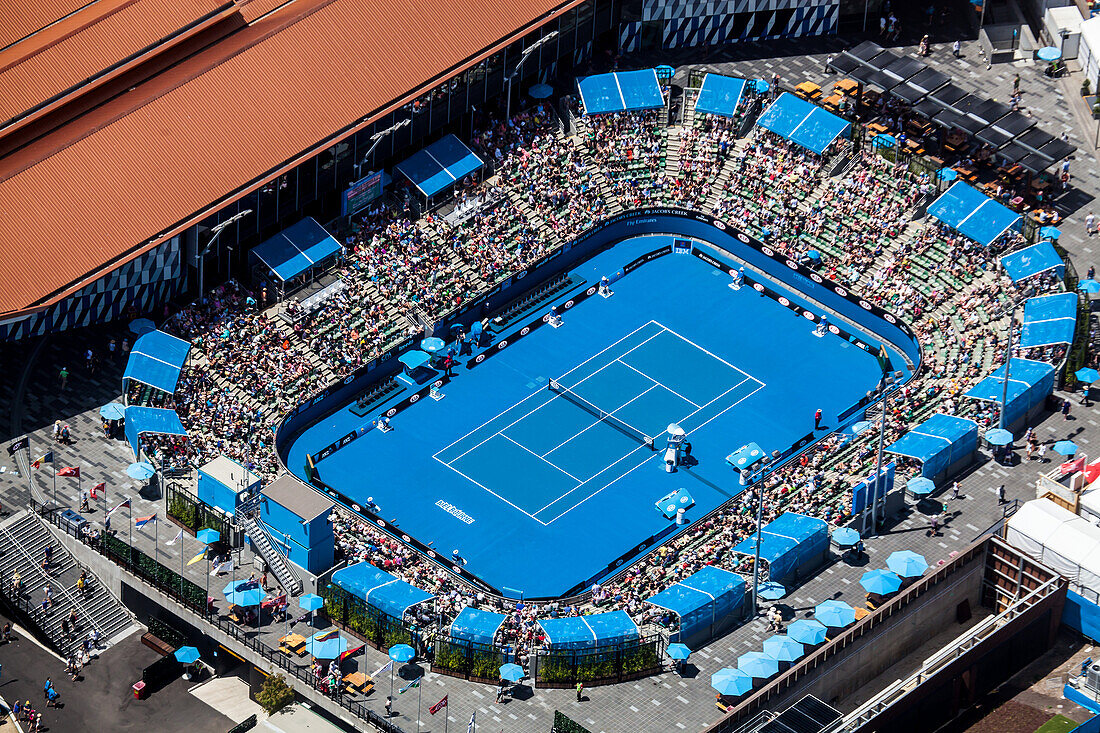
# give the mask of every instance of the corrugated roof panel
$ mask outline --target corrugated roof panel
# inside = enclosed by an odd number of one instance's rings
[[[0,48],[5,47],[86,6],[94,6],[95,2],[87,2],[87,0],[35,0],[30,2],[22,2],[16,1],[0,3]]]

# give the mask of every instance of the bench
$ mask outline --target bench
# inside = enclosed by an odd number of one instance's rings
[[[147,632],[141,635],[141,643],[151,649],[164,656],[172,655],[176,651],[176,647],[160,639],[150,632]]]

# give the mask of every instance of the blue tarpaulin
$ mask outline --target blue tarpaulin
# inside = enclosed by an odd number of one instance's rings
[[[308,270],[316,264],[341,251],[341,245],[313,217],[306,217],[255,247],[251,254],[269,268],[282,281],[287,281]]]
[[[770,580],[781,583],[796,576],[800,570],[823,560],[829,546],[829,525],[823,520],[787,511],[763,528],[761,544],[761,557],[768,562]],[[755,555],[756,535],[752,534],[734,548],[734,552],[749,555]]]
[[[704,638],[711,638],[710,630],[740,607],[745,596],[746,584],[742,576],[710,565],[646,600],[651,604],[677,614],[680,620],[680,629],[674,641],[691,639],[701,641],[703,637],[697,638],[701,632],[707,632]]]
[[[959,180],[928,207],[928,213],[942,223],[984,246],[988,246],[1008,230],[1018,228],[1022,220],[1019,214],[997,202],[966,183]]]
[[[187,436],[188,434],[174,410],[136,406],[127,406],[125,413],[125,435],[134,452],[135,460],[139,460],[140,452],[139,440],[142,434],[153,434]]]
[[[170,394],[174,392],[182,367],[186,362],[191,343],[161,331],[152,331],[139,336],[133,346],[124,371],[124,381],[130,379],[154,387]]]
[[[1023,323],[1021,333],[1020,346],[1026,348],[1057,344],[1071,344],[1076,328],[1076,318],[1078,306],[1078,297],[1076,293],[1059,293],[1051,295],[1031,298],[1025,301]]]
[[[360,562],[334,572],[332,576],[332,582],[353,596],[363,599],[369,605],[397,619],[401,619],[409,608],[421,602],[433,599],[435,596],[394,577],[367,562]]]
[[[887,448],[887,452],[912,458],[922,462],[922,475],[929,478],[939,475],[959,461],[972,455],[977,450],[978,426],[974,421],[967,419],[944,414],[936,414],[915,428]]]
[[[575,617],[539,619],[538,623],[545,632],[550,649],[589,649],[598,647],[615,646],[639,637],[638,627],[624,610],[614,612]]]
[[[449,134],[396,166],[396,170],[416,186],[423,196],[431,197],[484,166],[484,162],[454,135]]]
[[[756,124],[820,155],[839,137],[848,133],[850,129],[849,122],[813,104],[784,91],[758,118]]]
[[[1064,270],[1064,263],[1050,241],[1044,241],[1031,246],[1003,256],[1000,262],[1007,275],[1011,278],[1014,283],[1045,272],[1054,271],[1057,277],[1062,277]]]
[[[608,73],[584,77],[578,80],[577,85],[585,115],[591,115],[663,108],[664,101],[655,68],[633,71]]]
[[[1019,358],[1012,358],[1009,365],[1007,403],[1005,410],[1005,418],[1008,425],[1013,426],[1036,407],[1044,403],[1053,390],[1055,374],[1054,367],[1048,363]],[[1003,398],[1006,368],[1002,365],[965,394],[967,397],[1001,404]]]
[[[695,109],[695,114],[713,114],[726,117],[734,117],[745,87],[746,81],[740,78],[729,77],[709,72],[705,77],[696,102]]]
[[[506,618],[505,615],[467,607],[462,610],[451,624],[450,631],[452,638],[465,640],[477,643],[489,645],[493,644],[497,632]]]

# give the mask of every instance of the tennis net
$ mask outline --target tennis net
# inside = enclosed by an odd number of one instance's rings
[[[634,439],[651,449],[655,449],[654,438],[641,431],[608,412],[600,408],[561,384],[556,379],[550,379],[548,385],[549,390],[564,398],[613,428]]]

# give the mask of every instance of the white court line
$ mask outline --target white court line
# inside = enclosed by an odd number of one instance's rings
[[[655,386],[660,386],[669,392],[698,408],[701,408],[698,404],[675,391],[636,368],[625,362],[620,359],[616,360],[623,365],[655,383]]]
[[[503,433],[499,433],[500,436],[511,442],[560,472],[577,482],[582,482],[582,480],[576,477],[528,448],[522,444]]]
[[[470,431],[435,453],[433,457],[437,457],[441,453],[468,437],[524,402],[538,395],[542,394],[542,389],[536,391],[514,404],[510,406],[496,415]],[[664,329],[662,325],[652,320],[634,330],[583,362],[561,376],[566,376],[570,374],[620,343],[654,323]],[[439,461],[446,465],[450,465],[447,461]],[[659,332],[650,338],[654,338],[662,332]],[[502,429],[506,429],[512,425],[509,425]],[[456,457],[452,462],[457,459]]]
[[[547,523],[543,522],[536,517],[477,481],[468,476],[456,468],[440,460],[441,463],[457,473],[461,476],[499,499],[510,506],[546,527]]]
[[[542,456],[548,455],[602,422],[605,422],[601,418],[597,420],[556,446]],[[640,398],[660,385],[656,383],[645,391],[625,403],[608,415],[612,415],[616,412],[632,402]]]
[[[466,451],[447,462],[443,462],[448,465],[460,459],[467,454],[471,452],[490,440],[497,435],[501,434],[509,428],[522,421],[535,412],[536,412],[552,402],[560,396],[556,394],[552,398],[542,403],[537,407],[521,416],[509,424],[505,426],[488,437],[484,440],[478,443]],[[576,386],[598,374],[609,367],[618,360],[614,360],[593,372],[574,384],[573,386]],[[536,394],[541,393],[541,389],[531,395],[530,395],[485,423],[478,427],[482,427],[514,407],[519,404],[520,404]],[[629,353],[635,349],[639,348],[658,336],[663,332],[660,332],[652,336],[625,353]],[[444,451],[451,446],[448,446],[437,453],[432,457],[437,457],[439,453]],[[568,374],[576,370],[576,366],[575,368],[565,374]],[[467,436],[463,436],[463,438],[460,438],[458,442]],[[470,433],[476,432],[476,429]]]

